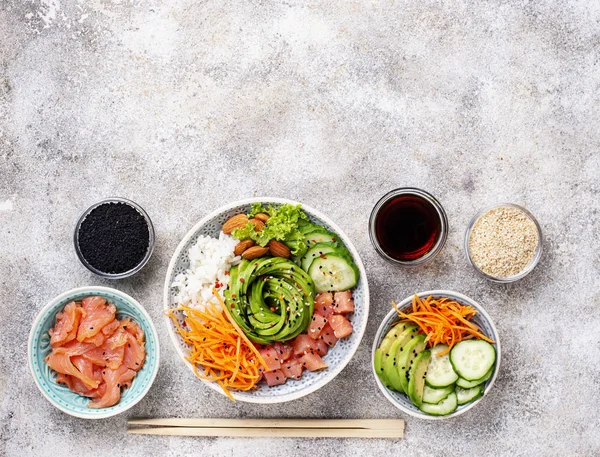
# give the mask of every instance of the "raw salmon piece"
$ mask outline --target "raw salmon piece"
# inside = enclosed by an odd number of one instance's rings
[[[86,376],[75,367],[67,354],[52,352],[46,357],[46,362],[50,368],[59,373],[70,375],[80,380],[89,388],[97,388],[100,383]]]
[[[286,383],[286,377],[283,372],[279,369],[276,370],[265,372],[264,377],[269,387],[280,385]]]
[[[136,372],[129,369],[126,365],[122,365],[114,370],[109,368],[105,368],[103,376],[106,386],[106,391],[100,398],[92,400],[87,406],[91,408],[102,408],[111,406],[115,404],[120,400],[121,392],[121,387],[132,381],[136,374]]]
[[[280,364],[279,355],[277,351],[270,345],[258,350],[263,358],[267,366],[269,371],[280,370]]]
[[[334,335],[338,338],[343,338],[349,336],[353,331],[353,327],[351,322],[342,315],[335,315],[330,317],[329,322],[334,332]]]
[[[309,327],[307,332],[310,337],[317,340],[321,332],[327,323],[327,319],[323,316],[317,313],[314,313]]]
[[[324,292],[318,294],[315,298],[315,306],[314,311],[327,318],[334,312],[333,305],[333,296],[331,292]]]
[[[75,302],[70,302],[65,306],[63,310],[56,315],[56,325],[49,331],[50,337],[50,343],[53,347],[62,345],[75,339],[81,318],[84,312],[82,307]]]
[[[140,344],[137,340],[131,333],[125,332],[128,338],[128,342],[124,349],[124,364],[129,368],[135,371],[139,371],[142,367],[144,363],[145,359],[145,352],[144,343]]]
[[[292,347],[287,344],[279,342],[276,342],[273,346],[276,351],[278,352],[279,356],[280,363],[284,363],[282,362],[286,360],[292,355]]]
[[[76,368],[85,376],[99,383],[102,381],[102,375],[101,370],[95,370],[96,366],[89,360],[82,356],[71,356],[71,361]]]
[[[111,335],[118,329],[121,327],[121,322],[116,319],[110,323],[103,327],[101,333],[107,336],[107,337]]]
[[[334,296],[334,312],[337,314],[342,314],[354,312],[354,301],[352,297],[352,291],[345,291],[343,292],[336,292]]]
[[[97,346],[91,343],[84,343],[74,340],[62,346],[53,349],[53,352],[57,354],[66,354],[70,356],[82,355],[88,351],[93,349]]]
[[[324,369],[328,366],[318,354],[314,353],[307,353],[299,359],[301,363],[307,370],[312,371],[316,371]]]
[[[308,352],[313,352],[317,351],[317,345],[316,341],[312,338],[305,334],[300,334],[294,339],[292,344],[294,353],[296,355],[302,355]]]
[[[121,328],[118,328],[116,332],[115,332],[108,338],[106,340],[103,346],[113,350],[119,347],[126,345],[128,341],[128,335],[131,335]]]
[[[135,336],[137,340],[140,344],[144,342],[144,333],[140,326],[135,322],[131,321],[128,317],[120,321],[121,326],[128,332]]]
[[[100,332],[95,335],[96,336],[86,338],[81,342],[85,343],[89,343],[92,344],[97,347],[101,346],[106,340],[107,336],[104,333]]]
[[[83,318],[81,320],[77,335],[77,340],[82,342],[86,339],[94,336],[101,331],[103,327],[115,320],[116,308],[111,302],[107,306],[105,298],[95,296],[83,299],[82,306],[85,313]]]
[[[302,375],[303,369],[302,363],[297,359],[290,359],[281,365],[281,370],[288,379],[292,379],[297,380],[301,379]]]
[[[124,354],[124,346],[121,346],[114,349],[110,349],[105,342],[102,346],[94,348],[84,353],[83,356],[84,357],[93,363],[102,367],[107,367],[111,369],[116,369],[123,364]]]
[[[334,347],[336,344],[338,340],[339,339],[335,336],[334,331],[330,324],[328,323],[322,330],[319,336],[319,339],[323,341],[330,347]]]

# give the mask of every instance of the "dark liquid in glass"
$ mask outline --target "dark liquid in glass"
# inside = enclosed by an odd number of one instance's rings
[[[378,212],[375,222],[375,233],[380,246],[390,257],[402,261],[411,261],[419,259],[433,249],[441,232],[441,223],[440,216],[435,207],[428,201],[421,197],[414,195],[400,195],[385,203]]]

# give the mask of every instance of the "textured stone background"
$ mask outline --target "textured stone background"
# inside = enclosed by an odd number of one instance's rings
[[[600,451],[600,347],[598,342],[600,321],[600,154],[600,3],[593,1],[469,1],[465,0],[309,1],[216,1],[2,0],[0,12],[0,454],[9,456],[42,455],[243,455],[252,456],[311,455],[527,455],[598,455]],[[354,241],[366,264],[372,293],[372,314],[361,348],[343,373],[322,390],[296,402],[274,406],[233,404],[192,377],[171,346],[161,314],[162,286],[168,260],[184,233],[207,212],[230,201],[255,195],[281,196],[303,201],[330,215]],[[127,416],[280,417],[402,417],[377,390],[368,364],[373,335],[391,300],[431,288],[451,288],[478,299],[494,318],[502,338],[504,359],[495,389],[473,411],[454,420],[432,423],[407,418],[406,437],[403,441],[319,440],[252,440],[133,437],[125,435]],[[156,383],[146,398],[124,416],[88,423],[62,414],[43,399],[33,383],[26,364],[26,337],[35,314],[48,300],[69,288],[94,284],[118,287],[143,302],[154,319],[161,337],[163,361]],[[152,216],[159,239],[151,263],[134,279],[110,282],[96,278],[78,263],[70,240],[78,213],[95,201],[114,194],[138,201]],[[438,196],[449,214],[451,230],[446,249],[432,265],[413,271],[394,270],[375,254],[366,235],[370,208],[387,190],[404,185],[421,186]],[[545,235],[545,255],[535,272],[515,285],[494,285],[478,277],[463,258],[462,239],[467,222],[481,206],[503,201],[523,204],[538,217]]]

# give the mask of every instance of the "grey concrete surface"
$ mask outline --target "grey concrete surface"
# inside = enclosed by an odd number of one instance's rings
[[[0,12],[0,456],[200,455],[291,456],[299,455],[492,456],[600,456],[600,248],[600,132],[600,4],[596,1],[447,0],[309,1],[2,0]],[[230,201],[255,195],[286,197],[302,201],[330,215],[354,241],[367,267],[372,296],[368,329],[356,356],[342,373],[325,388],[300,400],[276,406],[233,404],[192,377],[171,346],[161,314],[163,281],[170,256],[184,233],[206,213]],[[159,329],[163,362],[153,388],[143,401],[121,417],[92,422],[71,418],[54,409],[38,392],[26,366],[26,339],[33,317],[48,300],[67,289],[91,284],[116,286],[144,303]],[[498,326],[505,355],[495,390],[468,414],[446,422],[425,422],[403,416],[377,391],[368,363],[373,336],[392,300],[432,288],[448,288],[474,297],[488,310]],[[127,436],[125,419],[138,416],[406,418],[405,440],[207,439]],[[97,279],[79,264],[72,246],[72,232],[78,213],[96,200],[113,194],[131,198],[146,208],[155,223],[158,239],[155,254],[146,268],[135,278],[113,282]],[[379,258],[368,241],[367,222],[372,205],[389,189],[407,185],[420,186],[436,195],[448,211],[451,229],[446,249],[432,265],[414,271],[396,270]],[[461,242],[466,224],[480,207],[504,200],[524,205],[538,217],[544,232],[545,255],[535,272],[515,285],[496,285],[479,278],[465,260]]]

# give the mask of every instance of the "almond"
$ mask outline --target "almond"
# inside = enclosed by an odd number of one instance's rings
[[[265,223],[270,217],[268,214],[264,213],[258,213],[253,217]]]
[[[248,222],[248,217],[244,214],[239,214],[234,216],[224,223],[222,230],[225,234],[230,235],[234,229],[241,228],[245,226]]]
[[[245,240],[241,241],[235,246],[234,251],[234,255],[237,256],[241,255],[241,254],[249,248],[255,245],[254,241],[252,240]]]
[[[265,247],[258,246],[254,246],[247,249],[242,253],[242,257],[248,260],[252,260],[261,257],[265,255],[269,252],[269,248]]]
[[[253,219],[255,218],[251,219],[248,222],[252,223],[255,227],[255,231],[258,232],[260,232],[265,226],[264,222],[258,219]]]
[[[283,243],[276,240],[271,240],[268,244],[271,254],[276,257],[280,257],[289,258],[291,254],[290,249]]]

